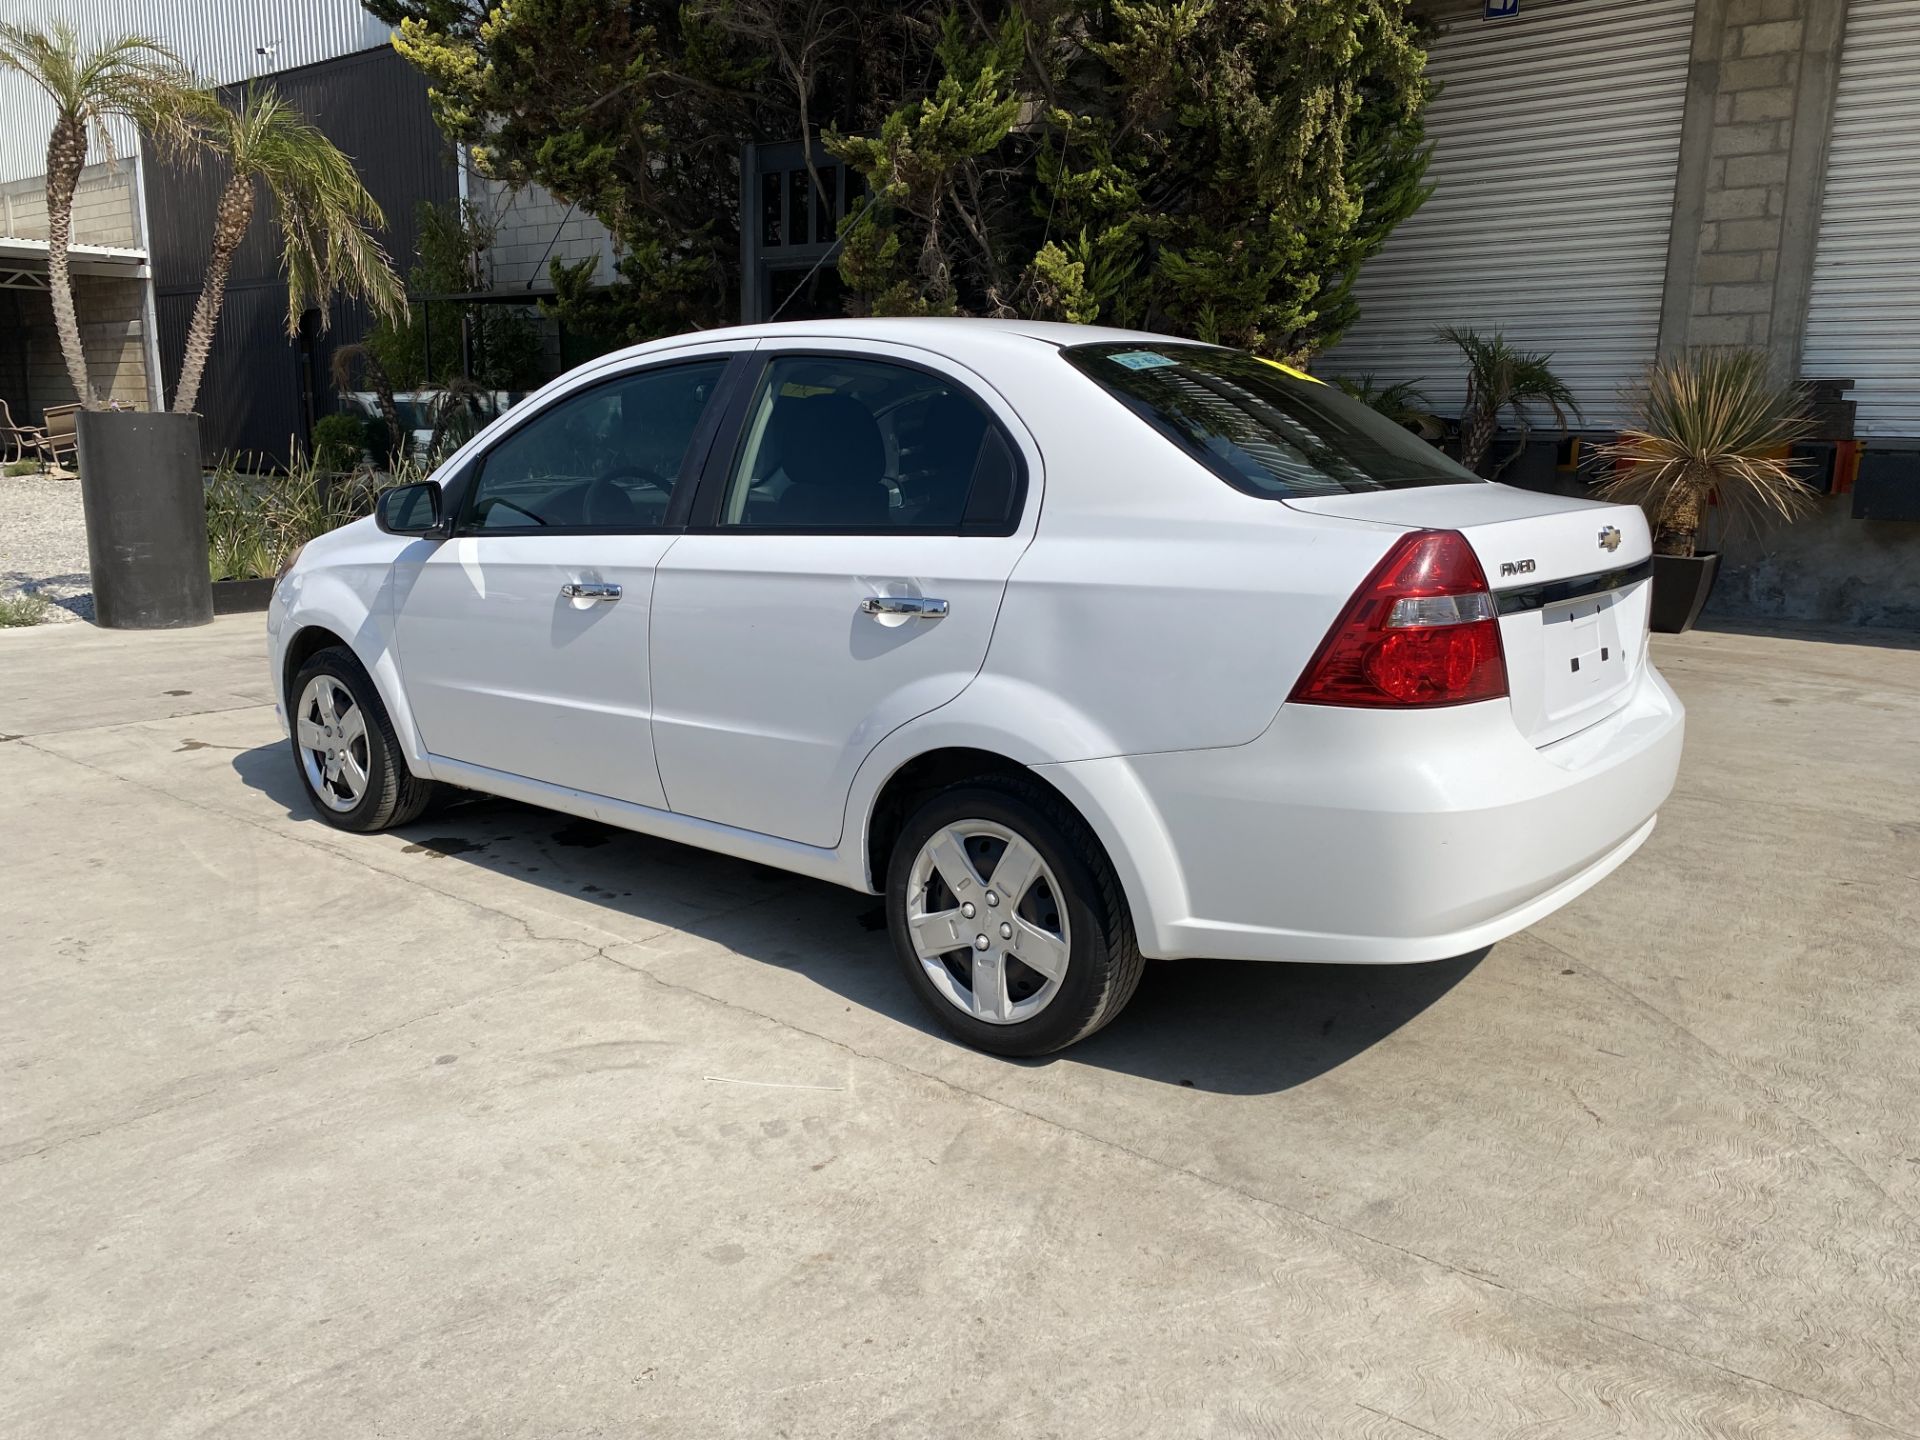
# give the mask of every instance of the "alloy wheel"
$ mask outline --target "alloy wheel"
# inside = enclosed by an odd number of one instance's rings
[[[963,1013],[991,1024],[1012,1025],[1034,1018],[1058,996],[1070,956],[1070,937],[1063,895],[1053,873],[1030,842],[1001,824],[981,819],[955,821],[932,834],[917,853],[909,878],[905,918],[915,953],[938,993]]]
[[[328,674],[316,675],[303,690],[294,718],[297,743],[309,789],[329,808],[340,813],[353,810],[366,795],[370,773],[367,726],[364,714],[343,682]]]

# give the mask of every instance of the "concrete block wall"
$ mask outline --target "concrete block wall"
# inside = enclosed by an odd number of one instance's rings
[[[144,409],[149,407],[143,280],[79,275],[74,277],[75,303],[91,384],[104,397]],[[15,416],[32,416],[22,423],[39,423],[46,406],[71,403],[77,399],[58,345],[50,303],[43,291],[19,294],[25,341],[24,391],[6,395]]]
[[[506,184],[469,172],[468,197],[497,227],[495,241],[487,256],[494,289],[548,289],[548,265],[553,258],[572,263],[591,258],[596,261],[596,279],[604,284],[613,280],[614,245],[611,234],[597,220],[569,207],[536,184],[516,190]]]
[[[140,248],[133,161],[92,164],[83,171],[74,197],[72,244],[133,248]],[[44,241],[48,236],[45,178],[37,176],[0,185],[0,235]]]

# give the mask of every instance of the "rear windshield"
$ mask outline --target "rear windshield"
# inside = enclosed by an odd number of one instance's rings
[[[1250,494],[1274,499],[1484,481],[1423,441],[1339,389],[1244,352],[1190,344],[1131,345],[1106,343],[1066,347],[1064,357],[1161,433],[1230,484]]]

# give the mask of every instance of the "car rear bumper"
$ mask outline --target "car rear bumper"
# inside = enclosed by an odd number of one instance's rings
[[[1603,879],[1644,841],[1675,779],[1683,738],[1685,711],[1649,663],[1626,705],[1605,720],[1540,750],[1520,736],[1503,701],[1420,712],[1376,712],[1288,704],[1263,736],[1248,746],[1101,759],[1039,768],[1103,820],[1095,823],[1123,874],[1144,953],[1161,958],[1208,957],[1355,963],[1410,963],[1469,953],[1532,924]]]

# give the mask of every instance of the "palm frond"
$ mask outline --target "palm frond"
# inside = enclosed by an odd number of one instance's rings
[[[1357,378],[1335,376],[1335,384],[1351,397],[1359,400],[1395,423],[1423,434],[1438,433],[1441,424],[1431,410],[1431,403],[1415,381],[1404,381],[1383,385],[1377,385],[1374,374],[1368,373]]]
[[[389,257],[372,232],[385,224],[381,209],[364,186],[350,158],[268,86],[248,88],[237,107],[223,107],[223,117],[208,129],[208,141],[236,172],[260,180],[272,197],[280,234],[282,267],[288,282],[287,334],[296,335],[302,313],[319,308],[323,327],[327,322],[326,301],[337,293],[361,299],[386,317],[406,314],[405,291]]]
[[[163,150],[184,147],[194,116],[203,113],[207,97],[177,53],[153,38],[138,34],[114,37],[89,48],[72,25],[57,21],[45,31],[10,22],[0,22],[0,68],[20,73],[50,97],[60,117],[80,123],[109,160],[116,158],[108,120],[125,119],[149,134]]]

